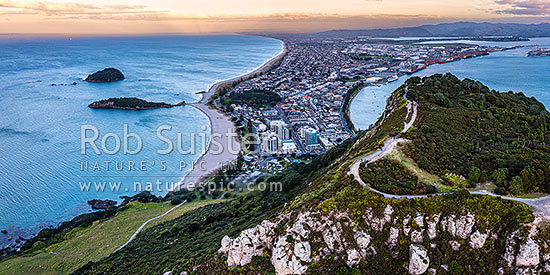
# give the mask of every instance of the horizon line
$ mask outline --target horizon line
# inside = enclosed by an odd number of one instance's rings
[[[416,28],[424,26],[461,23],[472,23],[481,24],[485,23],[492,24],[508,24],[531,25],[539,25],[550,24],[549,22],[531,23],[509,22],[500,22],[465,20],[456,20],[458,21],[453,21],[437,23],[416,25],[409,25],[386,27],[364,28],[329,28],[321,30],[311,31],[301,31],[283,30],[283,29],[276,31],[239,31],[217,32],[145,32],[127,33],[123,32],[119,33],[65,33],[61,32],[27,33],[6,33],[0,32],[0,36],[11,36],[9,35],[18,36],[139,36],[146,35],[150,36],[159,35],[159,36],[166,35],[193,35],[197,36],[206,35],[221,35],[225,34],[248,35],[260,35],[283,34],[310,34],[333,31],[347,31],[370,30],[388,30],[404,28]]]

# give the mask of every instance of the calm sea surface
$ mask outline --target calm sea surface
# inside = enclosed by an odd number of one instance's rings
[[[532,47],[527,47],[489,54],[491,55],[442,64],[436,64],[414,74],[414,76],[426,76],[438,73],[450,72],[461,78],[468,78],[480,81],[493,90],[522,92],[528,96],[534,96],[549,109],[550,105],[550,57],[527,57],[526,54]],[[378,119],[385,107],[385,102],[388,96],[409,77],[404,75],[398,80],[386,85],[365,87],[355,98],[350,107],[350,116],[356,128],[363,129],[367,128]],[[537,38],[522,42],[475,42],[464,40],[456,40],[460,42],[483,45],[491,45],[507,47],[522,45],[534,45],[550,48],[550,38]],[[449,43],[449,41],[441,41],[438,43]]]
[[[53,225],[90,210],[86,202],[91,199],[112,199],[120,201],[119,195],[135,195],[137,181],[143,189],[150,187],[147,183],[159,180],[164,184],[154,190],[158,195],[165,192],[160,190],[179,180],[199,154],[203,144],[209,140],[210,126],[207,117],[192,107],[182,107],[141,111],[93,110],[86,106],[93,101],[113,97],[137,97],[151,101],[174,103],[182,101],[191,102],[199,98],[196,92],[207,89],[217,81],[237,76],[252,70],[280,52],[283,46],[280,41],[261,37],[233,35],[208,36],[93,37],[54,38],[50,37],[33,38],[0,36],[0,229],[9,231],[8,235],[0,234],[0,247],[10,243],[7,238],[34,234],[43,226]],[[101,148],[101,138],[108,133],[116,133],[122,138],[125,123],[130,133],[136,133],[142,138],[143,148],[138,154],[131,155],[121,152],[107,156]],[[173,128],[162,133],[177,146],[177,133],[182,133],[181,146],[184,150],[191,148],[191,134],[196,133],[195,153],[182,154],[177,151],[167,155],[161,155],[156,152],[169,146],[155,135],[158,127],[162,124]],[[117,67],[128,79],[113,83],[89,83],[82,81],[88,74],[107,67]],[[85,155],[81,154],[80,137],[81,125],[92,125],[99,130],[98,146],[103,154],[96,155],[89,145]],[[115,138],[107,138],[106,144],[108,151],[116,147]],[[97,190],[93,183],[107,182],[104,191]],[[129,139],[129,150],[136,148],[137,140]],[[81,190],[87,183],[91,183],[90,191]]]

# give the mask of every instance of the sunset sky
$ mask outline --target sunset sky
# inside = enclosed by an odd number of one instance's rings
[[[330,1],[318,0],[203,0],[199,1],[177,0],[110,0],[78,1],[60,0],[40,1],[0,0],[0,33],[46,33],[69,34],[125,34],[148,33],[209,33],[242,32],[304,32],[346,28],[350,29],[407,26],[421,25],[427,23],[452,22],[462,20],[479,21],[533,23],[550,22],[550,0],[351,0]]]

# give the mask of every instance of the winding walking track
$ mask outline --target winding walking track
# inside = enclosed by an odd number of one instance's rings
[[[386,139],[382,148],[374,152],[359,158],[352,164],[347,174],[353,175],[355,179],[362,185],[369,188],[372,191],[382,195],[387,198],[397,198],[395,199],[405,198],[409,199],[414,198],[425,198],[430,195],[398,195],[388,194],[375,189],[368,185],[361,179],[359,171],[362,163],[367,162],[367,164],[374,162],[391,153],[395,148],[398,143],[407,141],[406,139],[398,138],[399,135]],[[498,195],[485,191],[471,191],[470,194],[483,195],[487,195],[520,202],[524,203],[536,209],[535,215],[544,216],[550,219],[550,196],[546,196],[541,198],[536,198],[532,199],[511,197]],[[413,101],[408,101],[407,110],[407,114],[405,118],[409,117],[411,111],[413,112],[409,122],[404,121],[404,128],[400,133],[405,133],[411,128],[417,117],[417,111],[418,104]],[[437,193],[431,195],[441,195],[447,193]]]
[[[129,239],[129,240],[115,250],[114,249],[113,253],[118,251],[120,250],[129,244],[141,231],[148,223],[165,216],[171,212],[185,203],[186,203],[186,200],[184,200],[184,201],[177,205],[173,207],[164,213],[158,216],[152,218],[144,222],[134,233]]]

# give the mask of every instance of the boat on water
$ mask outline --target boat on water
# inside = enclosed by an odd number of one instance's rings
[[[398,80],[399,77],[396,75],[394,75],[390,77],[387,79],[387,82],[392,82]]]
[[[549,50],[546,48],[537,48],[532,50],[527,53],[527,56],[532,57],[550,56],[550,50]]]
[[[442,64],[447,63],[454,61],[454,59],[452,58],[446,58],[448,59],[441,60],[436,63]]]

